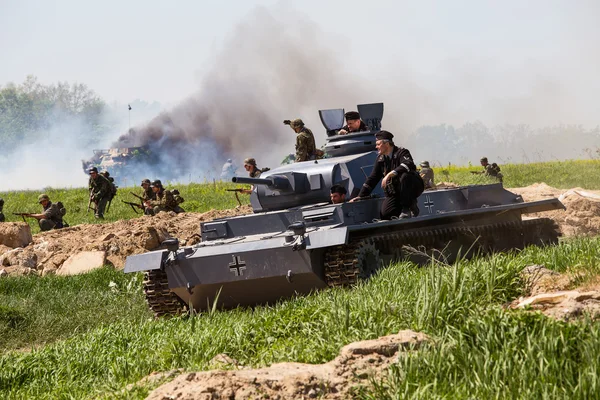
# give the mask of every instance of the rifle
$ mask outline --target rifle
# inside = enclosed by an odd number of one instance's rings
[[[87,210],[86,212],[89,212],[91,208],[96,212],[97,207],[91,207],[93,196],[92,189],[90,189],[89,198],[89,200]],[[94,204],[96,204],[95,201]]]
[[[240,199],[238,193],[249,194],[251,191],[251,189],[247,189],[238,188],[234,189],[226,189],[226,191],[234,192],[239,205],[240,206],[242,206],[241,200]]]
[[[136,209],[137,208],[144,210],[144,206],[137,203],[129,202],[122,200],[122,202],[128,205],[130,205],[133,210],[136,214],[140,214],[139,213]]]
[[[25,218],[26,217],[30,217],[34,214],[32,213],[13,213],[13,215],[16,215],[21,216],[24,222],[27,222]]]
[[[468,171],[472,174],[481,174],[484,172],[478,171]]]
[[[122,200],[123,203],[130,205],[133,210],[137,215],[138,213],[136,209],[137,208],[143,210],[145,209],[143,197],[140,196],[132,192],[129,193],[140,200],[140,202],[138,203],[136,203],[124,201]]]

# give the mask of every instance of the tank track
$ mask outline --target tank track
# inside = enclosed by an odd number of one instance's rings
[[[169,289],[168,280],[166,272],[162,270],[151,270],[146,272],[143,283],[143,287],[147,302],[150,309],[156,318],[168,315],[177,315],[185,312],[185,308],[178,296]]]
[[[459,251],[464,251],[466,258],[476,253],[488,253],[513,249],[521,249],[530,245],[550,245],[558,243],[558,239],[561,235],[557,224],[553,220],[546,218],[500,223],[477,226],[453,226],[445,228],[394,232],[351,240],[349,244],[334,247],[325,253],[324,264],[324,273],[326,281],[329,287],[354,285],[361,279],[372,275],[375,271],[365,271],[362,260],[365,248],[371,246],[380,252],[399,259],[403,256],[414,254],[428,260],[433,256],[448,261],[456,257]]]

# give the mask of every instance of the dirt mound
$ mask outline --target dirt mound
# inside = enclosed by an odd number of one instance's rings
[[[258,369],[217,370],[182,374],[170,382],[154,390],[147,398],[156,400],[169,399],[189,400],[266,398],[271,399],[302,399],[309,398],[332,399],[345,399],[353,397],[353,388],[369,383],[369,379],[384,372],[388,366],[397,360],[396,352],[416,349],[430,339],[425,334],[406,330],[398,333],[377,339],[353,343],[342,348],[338,357],[328,363],[317,365],[297,363],[282,363]]]
[[[577,188],[566,190],[557,189],[549,186],[543,183],[539,183],[527,187],[507,189],[521,195],[525,201],[533,201],[546,199],[554,197],[558,197],[565,206],[567,211],[559,210],[535,214],[529,216],[540,216],[554,219],[559,225],[564,236],[596,235],[600,234],[600,191],[594,191]]]
[[[521,274],[526,283],[526,290],[530,295],[526,297],[520,297],[512,302],[509,307],[515,309],[527,309],[541,312],[550,317],[568,321],[586,315],[595,318],[600,318],[600,286],[596,281],[572,290],[567,290],[581,277],[577,275],[561,274],[550,270],[540,265],[527,266]]]
[[[117,268],[123,268],[126,256],[142,253],[159,248],[161,242],[168,237],[177,237],[182,245],[191,245],[200,242],[200,222],[208,221],[212,219],[247,214],[252,212],[250,205],[228,210],[214,210],[204,213],[160,213],[155,216],[144,216],[108,224],[87,224],[36,234],[28,246],[11,249],[7,246],[0,246],[0,265],[10,274],[39,273],[43,271],[50,273],[59,269],[68,258],[78,253],[96,251],[105,252],[107,261]]]

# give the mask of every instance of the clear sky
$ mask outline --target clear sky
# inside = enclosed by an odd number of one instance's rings
[[[337,58],[341,66],[358,79],[378,77],[382,85],[398,73],[411,80],[422,89],[436,94],[452,92],[455,100],[475,110],[487,92],[520,95],[535,89],[535,79],[547,79],[562,87],[569,87],[581,99],[591,100],[599,90],[600,2],[583,0],[573,1],[534,0],[526,1],[390,1],[380,0],[358,1],[241,1],[183,0],[173,1],[135,0],[126,1],[34,0],[0,0],[0,84],[23,81],[27,74],[34,74],[44,83],[63,81],[86,83],[108,101],[129,102],[137,98],[172,105],[195,91],[206,69],[236,25],[247,19],[253,9],[262,6],[294,24],[314,21],[324,44]],[[582,119],[588,120],[593,111],[587,107]],[[294,12],[302,17],[295,21]],[[307,33],[314,29],[308,24]]]

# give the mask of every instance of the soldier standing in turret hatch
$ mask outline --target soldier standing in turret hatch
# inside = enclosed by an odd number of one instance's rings
[[[360,114],[356,111],[350,111],[345,113],[346,123],[347,123],[337,134],[343,135],[356,132],[369,131],[369,129],[366,125],[361,119]]]
[[[284,120],[283,123],[290,126],[297,134],[296,143],[296,157],[295,161],[298,162],[308,161],[316,158],[316,148],[314,136],[311,130],[306,127],[301,119],[296,119],[292,120]]]

